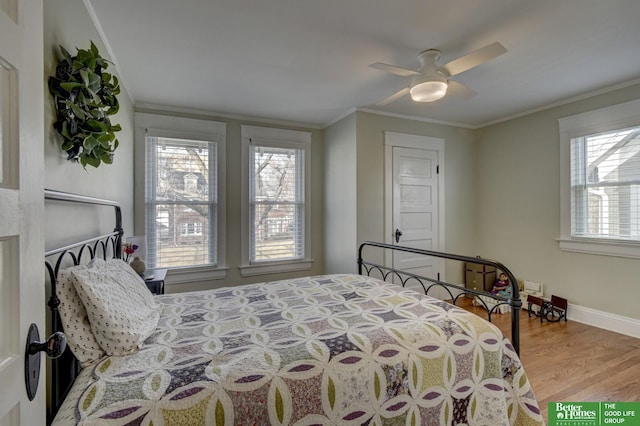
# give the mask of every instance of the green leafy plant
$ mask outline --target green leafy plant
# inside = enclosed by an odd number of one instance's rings
[[[61,58],[58,63],[55,76],[50,76],[48,83],[50,93],[54,96],[58,120],[52,125],[63,138],[61,149],[67,153],[67,159],[79,163],[84,167],[88,165],[98,167],[101,163],[112,164],[113,155],[119,144],[114,132],[121,131],[120,125],[111,123],[109,116],[118,113],[119,105],[116,95],[121,93],[117,77],[106,72],[109,62],[100,56],[97,48],[92,41],[89,50],[77,49],[77,56],[72,56],[60,45]]]

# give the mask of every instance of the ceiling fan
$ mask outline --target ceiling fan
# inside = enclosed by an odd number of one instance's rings
[[[472,90],[450,78],[486,62],[505,53],[506,49],[501,43],[495,42],[441,66],[438,62],[441,56],[441,51],[434,49],[429,49],[419,53],[417,59],[421,65],[418,70],[413,70],[383,63],[374,63],[368,66],[376,69],[405,77],[413,77],[409,85],[382,101],[375,105],[385,105],[409,93],[415,102],[432,102],[443,98],[446,94],[449,86],[456,86],[457,90],[469,97],[475,94]]]

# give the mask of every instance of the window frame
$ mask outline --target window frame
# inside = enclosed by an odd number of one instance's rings
[[[241,125],[242,165],[241,169],[242,179],[241,239],[242,258],[239,267],[242,277],[266,274],[310,270],[313,262],[311,258],[311,145],[311,132],[275,128],[247,125]],[[261,145],[283,148],[302,149],[304,162],[304,245],[302,259],[296,259],[254,262],[250,262],[250,237],[251,233],[250,218],[250,151],[251,140]]]
[[[171,268],[171,281],[176,283],[198,281],[210,279],[222,279],[226,277],[227,266],[226,245],[226,123],[213,121],[145,113],[135,113],[136,143],[137,147],[136,151],[144,160],[141,185],[137,185],[138,189],[137,196],[142,198],[142,214],[145,232],[147,219],[146,198],[145,189],[146,185],[147,151],[147,133],[157,136],[181,139],[211,141],[216,143],[217,222],[215,226],[217,230],[216,253],[216,265],[197,265]]]
[[[560,159],[560,237],[558,238],[559,248],[564,251],[633,258],[640,258],[640,242],[615,240],[600,238],[576,237],[572,236],[571,199],[571,139],[606,132],[633,127],[640,126],[640,99],[627,102],[583,113],[558,119],[559,125]]]

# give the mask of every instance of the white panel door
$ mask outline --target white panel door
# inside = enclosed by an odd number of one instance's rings
[[[392,132],[385,132],[385,243],[437,251],[444,251],[444,169],[445,139]],[[389,251],[385,252],[384,265],[411,272],[417,275],[445,280],[443,259]],[[442,299],[450,297],[444,292],[435,287],[428,294]],[[422,292],[422,286],[407,283],[407,287]],[[396,230],[402,233],[397,243],[395,238]]]
[[[42,0],[0,0],[0,334],[0,426],[19,425],[45,425],[45,410],[44,359],[41,364],[39,389],[34,400],[30,402],[26,392],[24,363],[27,331],[31,323],[36,323],[43,341],[45,308],[44,283],[43,199],[44,131],[43,107],[44,103],[42,21]]]
[[[428,250],[438,250],[438,172],[438,151],[408,148],[393,147],[393,216],[394,236],[397,230],[400,234],[398,244],[404,246]],[[404,252],[394,252],[393,267],[419,275],[433,278],[437,277],[438,259]]]

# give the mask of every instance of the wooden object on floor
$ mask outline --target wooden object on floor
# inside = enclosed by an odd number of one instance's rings
[[[565,321],[567,321],[567,315],[568,303],[567,299],[552,295],[551,300],[549,304],[547,304],[547,313],[546,318],[550,321],[558,321],[564,318]]]
[[[496,280],[496,269],[492,267],[480,264],[467,262],[465,265],[465,287],[480,291],[491,291]]]
[[[541,322],[545,319],[550,322],[557,322],[564,318],[567,322],[567,315],[568,303],[567,299],[552,295],[551,300],[547,300],[537,296],[531,295],[527,295],[528,313],[529,318],[533,315],[539,317]]]
[[[540,297],[532,295],[528,295],[527,299],[528,309],[528,316],[531,317],[532,315],[536,316],[540,316],[542,321],[542,314],[541,310],[545,301]],[[538,307],[535,310],[534,307]]]
[[[640,401],[640,339],[597,328],[573,321],[569,322],[541,322],[534,318],[523,316],[520,323],[520,357],[535,393],[544,419],[548,421],[547,410],[548,402],[627,402]],[[493,316],[492,321],[508,336],[510,332],[510,313],[503,315]],[[470,301],[467,306],[458,305],[481,316],[487,315],[483,308],[472,306]]]

